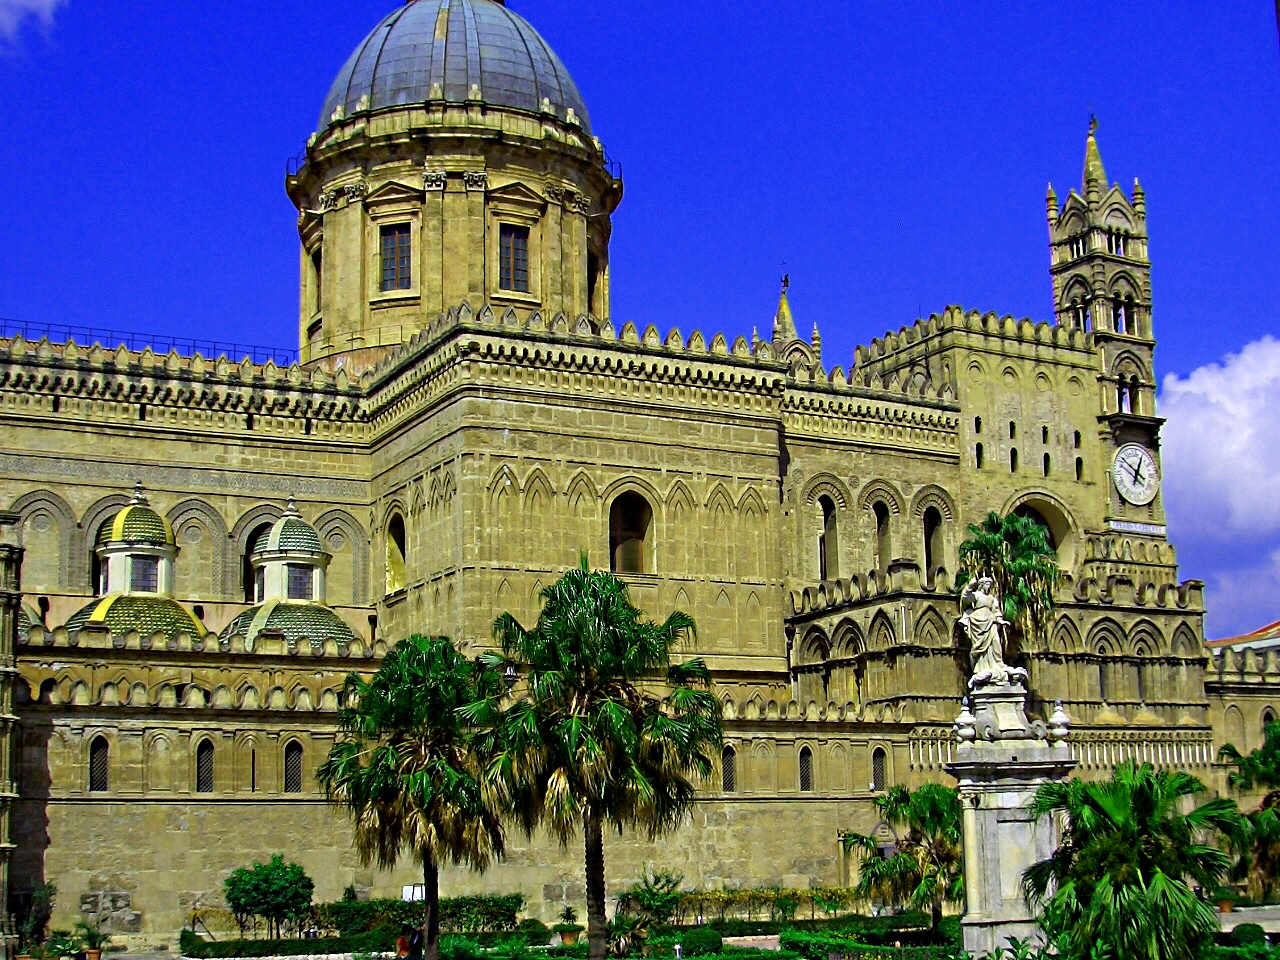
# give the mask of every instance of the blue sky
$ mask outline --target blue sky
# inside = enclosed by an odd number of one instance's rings
[[[1080,179],[1086,124],[1093,111],[1109,176],[1127,187],[1139,176],[1147,193],[1160,373],[1165,383],[1167,503],[1185,574],[1210,581],[1211,636],[1280,618],[1279,440],[1268,421],[1280,394],[1280,349],[1264,340],[1280,319],[1280,48],[1272,2],[863,3],[510,0],[551,42],[575,76],[610,155],[623,164],[627,195],[616,218],[612,254],[614,319],[736,334],[769,325],[785,260],[799,326],[820,325],[827,364],[848,366],[854,345],[951,303],[1044,319],[1051,315],[1043,193],[1051,180],[1061,196]],[[284,162],[301,151],[334,75],[352,49],[397,0],[166,3],[87,0],[0,0],[0,87],[7,135],[0,140],[6,202],[0,205],[0,317],[294,346],[297,252],[294,213],[283,191]],[[1203,442],[1205,424],[1233,432],[1233,453]]]

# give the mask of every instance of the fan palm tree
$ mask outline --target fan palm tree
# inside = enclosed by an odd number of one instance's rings
[[[721,709],[710,689],[711,675],[701,658],[673,664],[674,649],[696,630],[692,617],[675,611],[660,624],[646,619],[630,601],[625,584],[612,574],[591,570],[584,555],[579,566],[542,591],[543,607],[535,627],[526,630],[509,612],[497,617],[493,630],[503,653],[489,655],[489,663],[517,666],[527,689],[505,704],[476,704],[475,720],[493,724],[486,751],[492,783],[501,785],[507,804],[527,835],[543,823],[566,845],[581,827],[584,837],[590,958],[604,958],[607,944],[603,835],[604,825],[641,827],[652,838],[676,826],[690,808],[698,780],[710,774],[722,751]]]
[[[958,548],[959,567],[956,582],[957,590],[971,580],[990,577],[997,587],[1004,606],[1003,616],[1027,638],[1036,637],[1048,622],[1053,608],[1053,591],[1060,573],[1046,528],[1033,518],[1012,514],[1004,516],[992,511],[980,524],[968,525],[969,537]]]
[[[427,960],[437,960],[439,953],[438,869],[442,863],[466,864],[479,871],[504,852],[503,831],[493,795],[482,788],[479,765],[471,748],[471,733],[459,709],[501,690],[501,680],[481,664],[464,658],[446,637],[413,636],[399,643],[368,681],[352,673],[345,682],[345,706],[339,716],[340,736],[316,774],[330,801],[346,809],[354,822],[354,845],[363,863],[391,869],[405,850],[422,866],[425,889],[425,953]]]
[[[1234,744],[1226,744],[1219,752],[1220,758],[1236,765],[1236,770],[1229,775],[1230,785],[1242,790],[1261,788],[1266,791],[1258,807],[1246,815],[1241,832],[1231,839],[1231,848],[1240,855],[1233,875],[1248,881],[1250,893],[1263,899],[1270,899],[1280,874],[1280,722],[1266,725],[1263,745],[1247,754],[1242,754]]]
[[[1205,791],[1202,783],[1189,774],[1127,763],[1117,767],[1111,781],[1050,782],[1039,787],[1031,808],[1036,817],[1065,815],[1064,837],[1052,856],[1031,866],[1024,874],[1023,887],[1029,903],[1043,905],[1042,927],[1061,955],[1074,960],[1189,960],[1198,957],[1219,925],[1213,909],[1191,889],[1186,879],[1210,889],[1225,877],[1231,862],[1218,848],[1198,842],[1198,838],[1216,830],[1229,835],[1239,829],[1240,815],[1234,803],[1224,798],[1213,798],[1184,813],[1190,799]]]
[[[960,902],[963,898],[962,813],[958,790],[938,784],[926,784],[912,793],[902,786],[895,786],[875,801],[882,818],[898,832],[897,851],[890,856],[881,855],[874,837],[858,834],[845,834],[845,848],[859,850],[864,856],[855,890],[859,896],[930,910],[933,929],[941,922],[944,902]]]

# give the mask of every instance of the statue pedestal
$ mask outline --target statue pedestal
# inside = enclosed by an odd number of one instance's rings
[[[1020,683],[983,686],[973,691],[973,715],[966,709],[956,724],[961,743],[947,771],[957,779],[962,807],[966,909],[962,920],[963,948],[976,955],[1008,947],[1007,937],[1037,937],[1036,915],[1022,897],[1022,874],[1029,866],[1052,855],[1058,844],[1057,824],[1050,818],[1035,818],[1030,803],[1041,783],[1065,778],[1075,765],[1065,741],[1067,720],[1059,709],[1048,729],[1043,722],[1029,723],[1024,712],[1025,692]]]

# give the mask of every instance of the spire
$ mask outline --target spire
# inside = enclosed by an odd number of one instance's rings
[[[148,500],[145,494],[143,484],[138,479],[135,483],[134,491],[130,501],[130,505],[148,505]]]
[[[1106,188],[1107,178],[1096,140],[1096,130],[1098,126],[1096,116],[1091,115],[1088,138],[1087,138],[1083,180],[1086,196],[1090,196],[1090,190],[1099,197]]]
[[[782,289],[778,307],[773,326],[772,340],[776,343],[784,343],[797,339],[797,333],[787,295],[787,291],[789,287],[789,274],[782,277]]]
[[[1135,212],[1139,218],[1145,219],[1145,193],[1139,181],[1135,176],[1132,194],[1132,204]]]
[[[1058,198],[1050,182],[1047,189],[1046,202],[1048,220],[1051,225],[1056,224],[1058,217]]]

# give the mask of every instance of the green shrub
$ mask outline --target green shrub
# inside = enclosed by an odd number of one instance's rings
[[[322,926],[336,928],[342,936],[368,931],[383,926],[419,925],[424,911],[422,903],[390,899],[375,899],[360,901],[344,900],[321,904],[316,907],[317,922]],[[454,933],[470,933],[509,931],[516,928],[518,915],[524,904],[524,895],[516,894],[440,898],[440,924],[443,931]]]
[[[716,930],[708,926],[703,926],[690,929],[681,934],[680,942],[684,956],[691,957],[711,956],[721,953],[723,946],[721,934]]]
[[[442,936],[440,943],[440,960],[484,960],[486,953],[479,943],[463,936]]]
[[[801,930],[787,929],[780,934],[780,945],[785,950],[796,952],[807,960],[825,960],[834,955],[846,960],[923,960],[949,960],[958,956],[960,951],[957,945],[894,946],[861,942],[851,933],[832,935]]]
[[[1236,946],[1243,946],[1266,943],[1267,939],[1265,931],[1261,925],[1254,923],[1245,923],[1235,927],[1229,934],[1229,945]]]
[[[1264,944],[1251,944],[1242,946],[1219,946],[1210,948],[1206,955],[1206,960],[1280,960],[1280,949],[1272,948]]]
[[[307,939],[285,939],[209,941],[186,929],[180,934],[180,948],[183,956],[208,960],[218,960],[222,958],[284,956],[308,954],[375,953],[394,951],[398,928],[384,927],[377,930],[346,937]]]
[[[299,864],[285,863],[282,854],[275,854],[267,864],[255,863],[252,868],[237,868],[224,880],[226,903],[243,929],[249,918],[259,915],[268,921],[268,930],[280,937],[282,924],[286,921],[296,921],[307,913],[311,905],[314,883]]]

